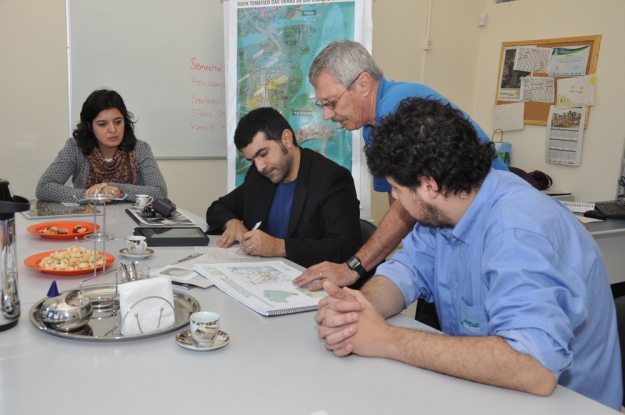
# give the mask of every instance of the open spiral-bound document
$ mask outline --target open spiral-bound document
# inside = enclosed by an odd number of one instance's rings
[[[303,272],[281,261],[220,263],[208,264],[196,264],[194,270],[212,281],[217,287],[236,300],[262,315],[267,316],[273,316],[317,310],[319,300],[328,294],[322,290],[312,292],[304,287],[299,287],[291,282]]]

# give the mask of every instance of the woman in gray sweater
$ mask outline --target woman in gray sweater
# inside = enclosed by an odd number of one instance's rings
[[[133,115],[128,112],[120,95],[115,91],[103,89],[94,91],[83,104],[80,116],[81,120],[61,151],[39,180],[36,191],[36,198],[43,200],[61,202],[74,202],[84,196],[100,191],[133,202],[136,194],[146,194],[156,198],[167,198],[166,184],[148,144],[135,138]],[[64,185],[71,176],[73,187]]]

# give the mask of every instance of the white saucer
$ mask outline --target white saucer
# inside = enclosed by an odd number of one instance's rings
[[[137,206],[136,203],[132,203],[130,206],[132,209],[137,210],[142,210],[146,207],[147,207],[147,205],[145,206]]]
[[[177,334],[175,338],[176,343],[180,346],[187,349],[197,351],[208,351],[218,349],[227,345],[230,340],[230,336],[225,332],[220,330],[211,347],[199,347],[195,346],[192,336],[189,329],[187,329]]]
[[[127,248],[124,248],[119,251],[121,255],[127,258],[134,259],[139,259],[146,258],[154,254],[154,252],[152,249],[148,248],[140,254],[132,254],[128,252]]]

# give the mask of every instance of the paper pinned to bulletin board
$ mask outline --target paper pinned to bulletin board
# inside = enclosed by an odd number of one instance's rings
[[[554,95],[551,102],[547,102],[549,95],[542,92],[537,94],[535,89],[542,88],[537,81],[529,78],[542,77],[548,77],[544,70],[544,53],[538,51],[548,48],[583,47],[588,45],[588,58],[584,73],[587,75],[596,74],[601,35],[584,36],[561,38],[543,39],[523,41],[503,42],[501,52],[497,83],[495,105],[509,104],[511,102],[524,102],[524,124],[547,125],[551,106],[556,104],[558,92],[557,87],[559,79],[569,78],[569,76],[564,77],[556,76],[553,88]],[[545,102],[525,101],[521,93],[521,84],[524,78],[528,78],[528,84],[533,88],[532,95]],[[586,128],[589,117],[589,107],[585,107],[584,128]],[[528,69],[535,68],[534,72],[515,69],[515,67],[521,69]],[[530,52],[531,48],[536,48],[537,52]]]
[[[547,130],[546,151],[546,155],[545,162],[570,166],[580,166],[583,140],[583,130],[584,120],[586,113],[583,108],[559,108],[555,105],[550,107],[550,111]]]

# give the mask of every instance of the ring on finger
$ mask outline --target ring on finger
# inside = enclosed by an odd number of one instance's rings
[[[321,279],[322,275],[322,272],[319,272],[319,276]]]

